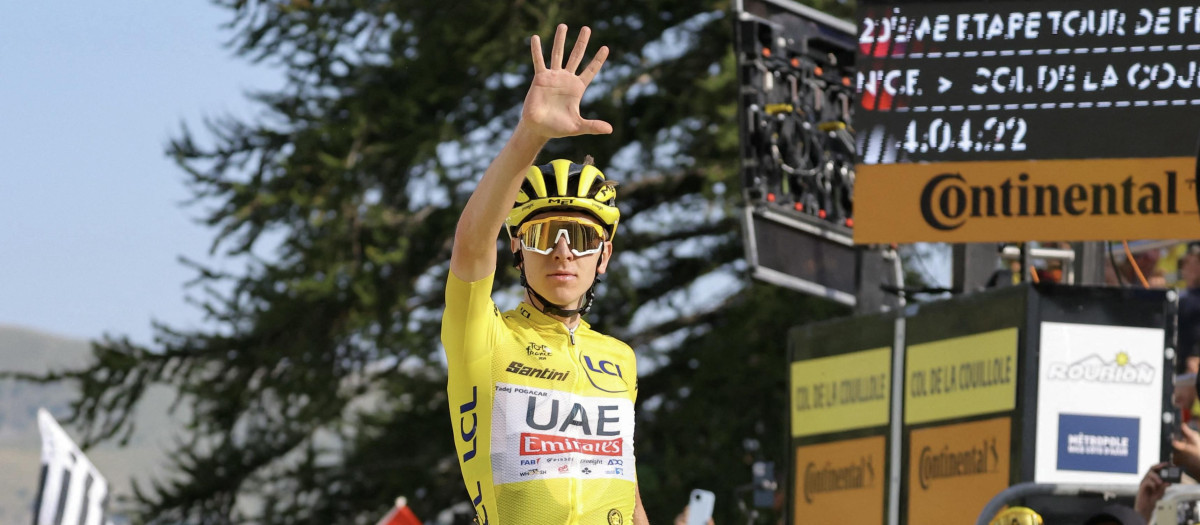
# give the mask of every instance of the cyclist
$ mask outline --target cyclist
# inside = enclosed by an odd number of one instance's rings
[[[632,350],[616,339],[594,332],[581,317],[590,308],[596,277],[606,272],[619,219],[614,187],[595,166],[562,160],[531,167],[537,153],[552,138],[613,132],[609,123],[581,118],[579,107],[584,91],[605,62],[609,50],[602,46],[588,66],[578,73],[591,31],[584,26],[569,57],[563,62],[567,27],[558,25],[547,68],[538,35],[532,36],[531,49],[535,74],[525,100],[520,121],[509,140],[488,167],[464,209],[455,231],[441,335],[448,362],[448,390],[456,450],[466,486],[480,524],[522,525],[581,524],[624,525],[648,523],[638,494],[633,449],[633,405],[636,394],[636,367]],[[500,314],[490,296],[496,264],[496,231],[505,226],[526,293],[517,308]]]

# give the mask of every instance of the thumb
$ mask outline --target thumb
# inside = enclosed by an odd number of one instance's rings
[[[580,126],[580,130],[581,134],[611,134],[613,131],[613,127],[608,123],[602,120],[582,120]]]
[[[1191,428],[1191,427],[1188,423],[1179,423],[1182,433],[1187,441],[1192,441],[1197,436],[1197,432]]]

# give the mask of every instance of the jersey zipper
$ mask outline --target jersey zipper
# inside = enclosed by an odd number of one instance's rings
[[[572,476],[569,480],[569,489],[573,495],[572,508],[568,521],[568,525],[578,525],[582,516],[583,511],[582,506],[582,480]],[[573,395],[580,396],[580,375],[579,356],[577,352],[571,352],[572,357],[571,361],[575,372],[575,382],[572,386]],[[567,328],[567,333],[570,347],[576,346],[574,335],[575,328]]]

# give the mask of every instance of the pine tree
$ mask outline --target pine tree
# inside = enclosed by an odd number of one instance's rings
[[[749,461],[762,456],[786,468],[786,327],[845,312],[824,302],[745,280],[738,218],[736,87],[730,7],[725,0],[610,0],[569,7],[548,1],[436,2],[409,0],[215,0],[230,11],[234,46],[241,57],[282,66],[290,80],[282,91],[254,94],[267,115],[257,120],[214,119],[199,136],[186,126],[169,144],[214,235],[213,251],[239,270],[219,271],[191,261],[209,326],[192,331],[157,325],[155,344],[145,347],[118,336],[97,341],[91,367],[49,378],[77,380],[83,389],[74,409],[86,443],[126,437],[134,430],[128,416],[150,384],[172,385],[190,416],[186,434],[172,454],[176,475],[140,488],[133,508],[140,522],[366,523],[382,515],[399,494],[426,519],[467,499],[453,454],[438,333],[442,294],[455,222],[480,173],[514,126],[531,72],[527,50],[529,34],[551,35],[556,22],[593,27],[593,48],[606,43],[614,52],[584,102],[585,114],[614,124],[614,134],[553,141],[539,159],[594,157],[610,179],[618,180],[622,220],[614,261],[589,320],[597,329],[627,341],[638,350],[643,371],[639,396],[638,471],[643,499],[653,521],[671,520],[695,485],[718,492],[718,521],[737,520],[734,488],[749,481]],[[501,252],[495,297],[502,307],[516,304],[516,273]]]

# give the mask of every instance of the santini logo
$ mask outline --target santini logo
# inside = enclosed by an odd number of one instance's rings
[[[1156,368],[1147,363],[1132,363],[1127,353],[1123,351],[1118,353],[1113,361],[1105,361],[1098,355],[1094,354],[1074,363],[1052,363],[1049,368],[1048,378],[1052,380],[1081,381],[1114,384],[1136,384],[1147,385],[1152,383],[1157,374]]]
[[[920,199],[921,216],[929,226],[941,231],[952,231],[962,226],[971,218],[1073,216],[1087,215],[1109,217],[1163,215],[1177,215],[1177,174],[1173,171],[1166,171],[1163,180],[1136,183],[1132,175],[1118,183],[1071,184],[1064,186],[1057,184],[1028,184],[1030,176],[1022,172],[1014,183],[1010,177],[997,185],[972,185],[959,173],[942,173],[930,179],[923,188]]]
[[[570,373],[569,371],[557,371],[550,368],[537,368],[525,366],[524,364],[513,360],[506,369],[506,371],[514,374],[558,381],[566,380]]]

